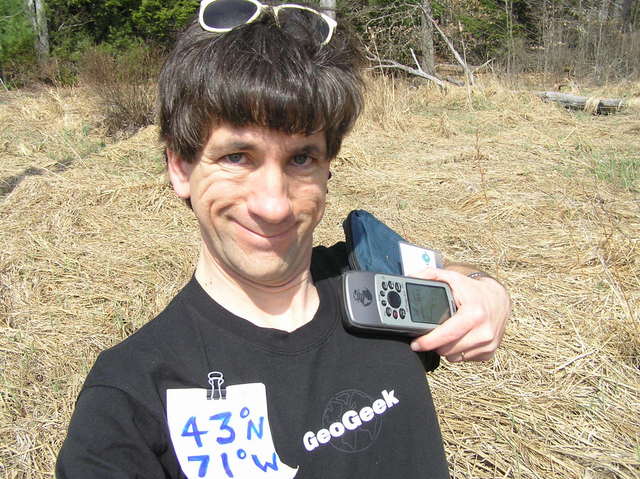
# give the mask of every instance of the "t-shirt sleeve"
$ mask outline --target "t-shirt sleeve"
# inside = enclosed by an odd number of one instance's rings
[[[163,428],[152,415],[125,392],[111,387],[94,386],[83,389],[79,397],[70,424],[67,437],[59,454],[56,466],[56,479],[140,479],[151,478],[156,479],[168,477],[159,458],[166,446],[166,436]]]
[[[440,356],[434,351],[425,351],[423,352],[418,352],[417,354],[426,372],[431,372],[438,368],[440,364]]]
[[[348,263],[347,250],[345,242],[339,242],[329,247],[321,246],[317,246],[313,248],[310,268],[313,280],[317,282],[329,278],[336,277],[349,268]]]

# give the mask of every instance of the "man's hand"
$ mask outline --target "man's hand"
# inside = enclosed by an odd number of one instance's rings
[[[441,281],[448,283],[451,288],[458,311],[449,319],[429,333],[414,340],[410,346],[416,351],[434,350],[451,362],[457,362],[465,360],[484,361],[492,358],[502,339],[507,320],[511,312],[511,301],[505,288],[494,279],[485,277],[478,279],[473,279],[455,271],[443,269],[427,269],[417,276],[422,279]]]

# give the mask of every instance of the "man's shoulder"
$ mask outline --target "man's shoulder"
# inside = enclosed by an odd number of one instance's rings
[[[189,313],[185,299],[188,284],[170,302],[163,311],[130,336],[114,346],[100,353],[85,383],[85,387],[92,386],[109,386],[126,389],[140,381],[142,377],[155,374],[160,371],[176,367],[192,355],[194,337],[198,334],[189,318]]]
[[[342,240],[329,247],[323,246],[317,246],[313,248],[310,268],[312,276],[315,282],[338,276],[348,268],[348,257],[346,243]]]
[[[188,315],[186,304],[188,304],[188,291],[190,284],[187,284],[173,297],[160,313],[143,325],[136,331],[117,345],[105,351],[109,351],[118,352],[130,349],[141,351],[149,348],[156,350],[172,338],[175,337],[177,332],[184,330],[185,326],[185,320]]]

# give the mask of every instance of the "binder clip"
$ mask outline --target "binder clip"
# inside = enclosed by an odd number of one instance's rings
[[[223,372],[213,371],[208,374],[208,381],[211,386],[211,389],[207,391],[207,400],[222,400],[226,399],[226,389],[223,385],[224,381]]]

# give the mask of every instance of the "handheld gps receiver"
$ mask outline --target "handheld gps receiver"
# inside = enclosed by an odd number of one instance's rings
[[[452,316],[456,310],[449,284],[443,282],[361,271],[344,272],[342,277],[345,319],[346,326],[350,329],[357,331],[382,332],[401,334],[409,336],[417,336],[425,334]]]

